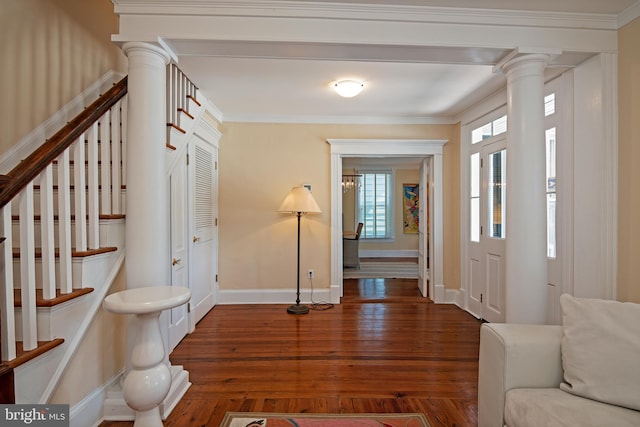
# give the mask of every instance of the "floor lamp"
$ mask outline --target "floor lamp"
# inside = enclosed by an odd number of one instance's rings
[[[292,305],[287,308],[287,312],[291,314],[305,314],[309,312],[309,308],[305,305],[300,304],[300,220],[303,213],[320,213],[321,211],[310,191],[305,187],[294,187],[288,194],[277,212],[292,213],[297,216],[297,291],[296,304]]]

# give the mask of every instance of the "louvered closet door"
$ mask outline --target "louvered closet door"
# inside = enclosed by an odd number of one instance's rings
[[[196,135],[190,144],[189,181],[191,190],[190,195],[191,201],[190,205],[191,251],[191,262],[190,279],[192,295],[191,304],[191,322],[192,328],[215,304],[216,279],[218,271],[217,257],[218,239],[217,227],[218,207],[218,184],[217,149],[212,145]]]

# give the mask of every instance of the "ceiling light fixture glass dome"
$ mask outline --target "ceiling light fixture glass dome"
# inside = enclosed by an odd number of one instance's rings
[[[340,96],[349,98],[357,95],[364,89],[364,83],[353,80],[341,80],[343,81],[338,81],[333,84],[333,88]]]

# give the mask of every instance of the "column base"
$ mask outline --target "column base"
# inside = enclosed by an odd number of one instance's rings
[[[137,411],[135,417],[134,427],[162,427],[163,425],[160,415],[159,406],[152,409],[145,411]]]
[[[161,419],[165,421],[191,385],[189,378],[189,373],[180,365],[172,365],[170,368],[172,379],[171,387],[168,394],[159,407]],[[120,381],[109,390],[103,408],[104,420],[113,421],[131,421],[135,419],[135,411],[130,408],[125,402],[122,388],[122,381]],[[123,376],[127,373],[123,373]]]

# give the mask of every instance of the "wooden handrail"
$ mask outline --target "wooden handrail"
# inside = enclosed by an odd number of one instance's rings
[[[8,173],[8,180],[0,192],[0,207],[4,207],[10,201],[51,163],[56,159],[99,119],[108,110],[127,93],[127,76],[117,83],[67,124]]]

